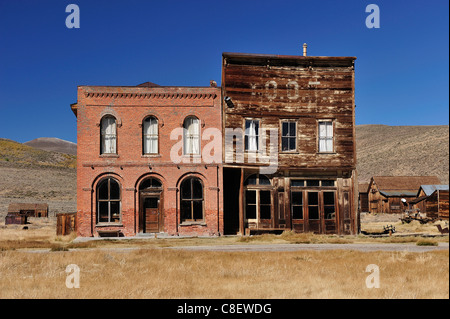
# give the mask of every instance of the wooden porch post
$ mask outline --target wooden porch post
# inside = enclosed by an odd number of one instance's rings
[[[239,195],[239,232],[241,236],[245,235],[244,226],[244,198],[243,200],[244,192],[244,170],[245,169],[241,168],[240,178]]]

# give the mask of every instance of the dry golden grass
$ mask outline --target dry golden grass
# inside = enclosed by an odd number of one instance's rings
[[[121,252],[111,252],[99,250],[41,253],[10,251],[0,252],[0,298],[206,298],[294,299],[309,298],[449,298],[449,251],[441,251],[425,253],[387,252],[366,253],[353,251],[289,252],[192,252],[163,249],[141,249]],[[65,284],[67,274],[65,270],[70,263],[80,266],[80,288],[68,289]],[[368,275],[365,271],[368,264],[377,264],[380,269],[380,288],[367,289],[365,282]]]
[[[246,237],[197,238],[90,241],[83,243],[73,243],[74,236],[56,236],[54,220],[34,219],[28,230],[22,230],[22,226],[7,226],[0,230],[0,298],[232,298],[292,298],[449,298],[449,250],[423,253],[391,252],[363,252],[346,250],[291,252],[233,252],[183,251],[163,248],[169,247],[201,245],[222,245],[280,243],[306,243],[415,242],[421,245],[433,245],[438,241],[448,241],[448,237],[430,240],[419,237],[409,237],[369,238],[361,236],[331,236],[286,232],[281,235],[265,235]],[[80,289],[68,289],[65,285],[66,275],[65,270],[68,264],[76,264],[81,268]],[[368,289],[365,285],[365,280],[368,275],[365,271],[368,264],[376,264],[380,267],[381,289]],[[68,248],[92,248],[65,251]],[[136,248],[131,250],[119,250],[128,247]],[[44,253],[35,251],[45,247]]]

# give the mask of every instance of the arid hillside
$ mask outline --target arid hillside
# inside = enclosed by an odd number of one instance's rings
[[[434,175],[440,178],[442,184],[449,184],[449,126],[397,126],[375,125],[358,125],[356,129],[357,155],[357,166],[359,182],[368,181],[373,175],[409,175],[413,176],[424,175]]]
[[[6,215],[9,204],[14,202],[35,203],[49,203],[50,216],[54,216],[58,212],[69,212],[76,211],[76,156],[68,154],[56,152],[51,152],[38,149],[10,140],[0,138],[0,221],[2,221]]]

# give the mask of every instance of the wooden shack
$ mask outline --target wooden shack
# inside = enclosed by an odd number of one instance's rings
[[[11,203],[8,208],[8,214],[11,213],[23,215],[29,217],[48,217],[48,204],[44,203]]]
[[[375,176],[371,178],[368,191],[369,209],[370,213],[378,213],[399,214],[410,208],[408,204],[411,200],[415,199],[417,195],[417,191],[421,185],[430,184],[440,184],[439,179],[435,176]]]
[[[22,225],[27,224],[27,216],[19,213],[8,213],[6,217],[5,218],[5,225],[9,225],[14,224]]]
[[[449,190],[449,185],[421,185],[417,193],[416,198],[412,199],[409,203],[409,208],[413,210],[419,211],[420,213],[427,214],[427,209],[433,200],[431,196],[436,191],[442,191],[444,192]]]
[[[338,57],[306,56],[306,51],[303,56],[293,56],[235,53],[223,53],[222,74],[223,119],[224,141],[223,145],[224,167],[224,219],[226,232],[241,234],[255,232],[292,230],[296,232],[308,232],[334,234],[354,234],[358,232],[355,126],[354,77],[354,57]]]
[[[59,236],[63,236],[68,235],[73,232],[76,232],[76,213],[58,213],[57,215],[56,213],[57,221],[57,229],[56,234]]]

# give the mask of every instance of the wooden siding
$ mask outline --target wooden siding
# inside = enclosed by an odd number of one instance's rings
[[[449,191],[437,190],[425,200],[425,202],[427,217],[434,218],[444,219],[449,220]]]
[[[356,171],[354,93],[354,57],[319,57],[277,56],[231,53],[223,53],[222,85],[223,107],[223,130],[225,138],[223,145],[224,167],[229,171],[230,181],[234,181],[233,185],[224,182],[224,203],[236,202],[238,207],[226,204],[225,215],[235,221],[234,228],[239,224],[239,233],[243,234],[253,230],[293,230],[297,232],[309,232],[329,234],[355,234],[358,230]],[[258,173],[258,167],[268,165],[252,158],[244,151],[245,139],[245,123],[246,119],[259,121],[259,143],[258,150],[264,149],[277,157],[276,171],[269,174],[270,185],[245,186],[245,181],[250,175]],[[270,219],[246,218],[246,196],[248,191],[259,199],[261,192],[270,193]],[[319,121],[332,122],[333,148],[327,152],[319,152]],[[295,150],[282,151],[282,125],[284,121],[295,122]],[[333,186],[293,186],[292,181],[297,180],[334,180]],[[227,145],[227,133],[230,129],[235,131],[232,145]],[[308,197],[309,193],[314,193],[316,204],[311,204],[308,208]],[[330,213],[330,205],[325,205],[325,196],[329,202],[334,195],[333,213]],[[297,202],[301,198],[302,205],[293,204],[292,191],[296,192]],[[296,215],[302,213],[302,218],[293,216],[293,205],[296,206]],[[278,134],[270,140],[270,132]],[[250,204],[249,210],[259,210]],[[232,207],[238,208],[233,217]],[[264,142],[260,136],[265,134],[267,138]],[[313,213],[309,216],[310,208]]]
[[[253,118],[260,119],[260,128],[267,132],[271,129],[281,130],[280,120],[288,119],[297,121],[297,151],[292,153],[286,152],[281,152],[281,142],[278,138],[278,167],[315,169],[320,168],[346,169],[353,170],[356,164],[354,130],[354,77],[353,58],[348,58],[345,64],[333,65],[331,57],[328,66],[314,67],[314,59],[298,61],[296,65],[283,66],[279,60],[274,62],[270,59],[254,59],[250,57],[246,60],[241,57],[237,59],[224,54],[222,88],[224,97],[229,96],[235,107],[228,107],[224,102],[224,128],[244,128],[244,122],[246,118]],[[332,152],[326,153],[318,153],[318,123],[320,119],[333,121],[334,143],[334,148]],[[232,152],[236,152],[236,146],[232,150],[224,146],[225,158],[231,158]],[[243,161],[248,164],[248,158],[246,153]]]

